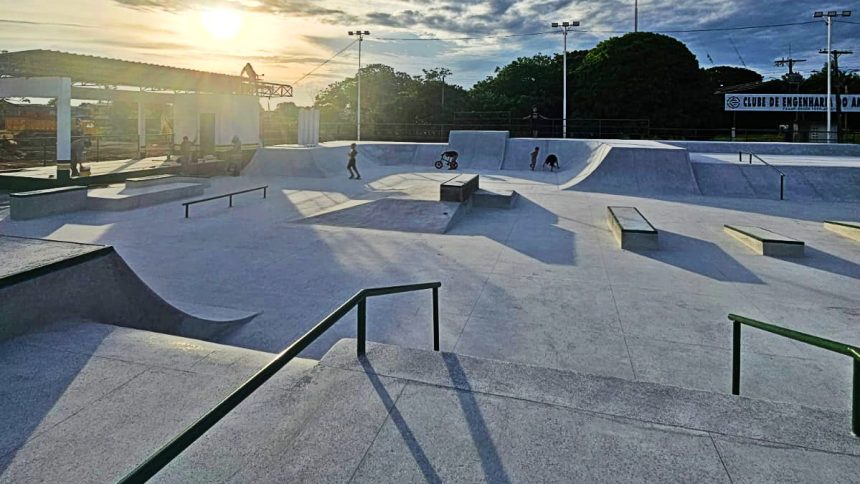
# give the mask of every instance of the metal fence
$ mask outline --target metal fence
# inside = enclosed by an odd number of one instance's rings
[[[81,137],[72,137],[72,142],[84,137],[90,141],[90,146],[85,149],[85,157],[87,162],[95,162],[111,160],[136,159],[148,157],[165,156],[173,152],[173,135],[147,135],[145,145],[141,145],[141,141],[138,135],[122,135],[100,136],[93,135]],[[0,140],[0,162],[11,163],[17,163],[28,166],[39,165],[45,166],[55,164],[57,158],[56,149],[56,136],[32,136],[28,137],[15,137],[10,140]]]

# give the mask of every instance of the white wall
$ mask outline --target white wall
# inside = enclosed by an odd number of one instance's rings
[[[199,137],[199,114],[215,113],[216,123],[216,145],[229,145],[234,135],[238,135],[243,144],[260,143],[260,105],[257,97],[253,96],[212,94],[176,94],[174,108],[174,138],[176,143],[180,143],[183,136],[188,136],[192,141]]]

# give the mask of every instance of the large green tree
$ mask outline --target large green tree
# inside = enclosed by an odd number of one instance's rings
[[[609,39],[600,43],[588,53],[576,72],[576,106],[585,116],[599,118],[649,118],[652,126],[670,127],[681,126],[698,126],[702,119],[702,110],[706,108],[708,92],[706,79],[695,57],[682,42],[665,35],[641,32]]]

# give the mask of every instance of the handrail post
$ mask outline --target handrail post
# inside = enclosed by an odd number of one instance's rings
[[[264,186],[263,189],[263,197],[264,199],[267,198],[267,186]]]
[[[742,162],[742,154],[744,153],[740,152],[739,153],[739,162]]]
[[[740,376],[741,354],[741,323],[737,321],[733,321],[733,355],[732,378],[732,394],[739,395]],[[855,379],[857,378],[855,373]]]
[[[749,164],[752,164],[753,156],[753,154],[751,153],[749,153]]]
[[[440,351],[439,318],[439,305],[438,288],[432,288],[433,302],[433,327],[434,347],[434,351]]]
[[[780,174],[780,200],[784,200],[784,181],[785,175],[781,173]]]
[[[185,204],[185,217],[186,219],[189,218],[189,204]]]
[[[358,304],[357,317],[357,356],[360,357],[364,355],[366,351],[366,347],[365,343],[366,339],[366,298],[362,298]]]
[[[853,360],[853,379],[852,402],[852,431],[854,435],[860,437],[860,359],[855,357]]]
[[[229,203],[229,207],[232,208],[233,206],[233,196],[232,194],[228,196]]]

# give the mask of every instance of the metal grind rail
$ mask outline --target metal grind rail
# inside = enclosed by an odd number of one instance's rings
[[[120,484],[143,483],[150,479],[215,425],[231,411],[344,316],[357,306],[357,356],[365,355],[366,335],[366,301],[371,297],[431,289],[433,298],[433,328],[434,350],[439,351],[439,308],[438,290],[441,286],[441,281],[417,284],[362,289],[327,316],[300,338],[284,350],[269,363],[208,412],[119,481]]]
[[[766,161],[756,154],[752,153],[739,152],[739,162],[743,162],[743,155],[745,154],[749,155],[749,164],[752,164],[753,158],[757,159],[760,162],[776,171],[780,176],[780,200],[784,200],[784,186],[785,174],[780,170]]]
[[[267,193],[268,185],[259,187],[243,190],[221,195],[205,198],[183,203],[182,204],[185,208],[185,218],[189,218],[189,207],[192,205],[215,200],[225,198],[229,199],[228,207],[233,208],[233,196],[260,190],[262,190],[264,199],[267,198]]]
[[[852,423],[852,431],[855,436],[860,436],[860,348],[782,327],[729,313],[728,317],[733,323],[733,359],[732,382],[732,394],[739,395],[740,387],[741,341],[741,326],[746,325],[752,327],[849,357],[853,359]]]

